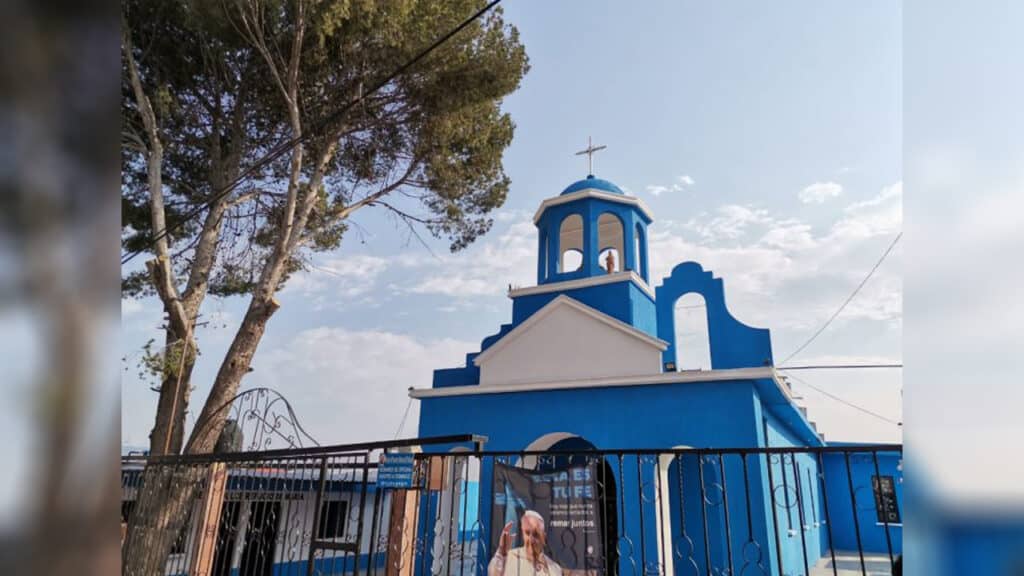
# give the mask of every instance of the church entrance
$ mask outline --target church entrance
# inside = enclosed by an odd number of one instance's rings
[[[585,569],[577,572],[583,576],[617,576],[619,572],[618,544],[619,540],[618,493],[613,468],[604,456],[589,453],[598,449],[583,437],[565,434],[543,436],[532,444],[527,450],[548,450],[552,454],[523,458],[522,465],[539,473],[557,473],[590,468],[594,472],[593,485],[595,489],[594,498],[596,502],[599,538],[596,546],[585,542],[583,548],[587,552],[600,550],[600,554],[587,554]],[[562,540],[570,539],[564,536]]]

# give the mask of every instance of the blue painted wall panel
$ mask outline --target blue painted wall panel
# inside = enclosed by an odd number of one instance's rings
[[[873,459],[869,453],[850,455],[848,468],[843,454],[829,454],[824,457],[824,475],[832,529],[831,537],[838,550],[857,550],[858,534],[864,551],[887,554],[890,543],[894,553],[902,553],[903,525],[889,525],[889,545],[886,540],[886,527],[878,521],[871,478],[876,474]],[[897,502],[902,518],[903,508],[903,496],[902,471],[898,469],[902,456],[897,453],[878,453],[878,468],[881,475],[894,476]]]
[[[816,457],[806,454],[795,454],[773,458],[770,475],[765,469],[765,480],[771,479],[772,490],[767,495],[767,514],[771,516],[771,506],[775,506],[775,517],[771,520],[778,525],[779,540],[777,547],[782,553],[784,569],[792,569],[803,573],[805,566],[814,566],[823,553],[823,539],[826,527],[822,521],[821,492],[818,480],[819,467]],[[796,447],[805,446],[799,436],[768,412],[763,413],[763,424],[765,431],[766,447]]]

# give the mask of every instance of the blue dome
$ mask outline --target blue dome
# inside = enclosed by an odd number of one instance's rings
[[[569,194],[590,188],[617,194],[626,195],[618,186],[611,182],[606,180],[597,178],[592,175],[588,175],[587,178],[575,182],[564,189],[561,195]]]

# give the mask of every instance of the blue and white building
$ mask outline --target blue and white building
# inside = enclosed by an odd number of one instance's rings
[[[775,369],[769,329],[747,326],[727,310],[724,280],[695,262],[679,263],[664,279],[650,278],[647,229],[655,217],[646,205],[611,182],[590,175],[542,202],[533,218],[537,231],[537,285],[510,289],[511,319],[466,356],[465,366],[435,370],[432,387],[409,392],[420,404],[420,437],[467,433],[487,436],[487,450],[508,451],[560,449],[632,450],[639,448],[820,448],[828,445]],[[731,458],[716,462],[681,464],[675,457],[647,463],[640,474],[623,474],[611,463],[616,492],[659,502],[657,513],[644,516],[639,507],[620,507],[614,523],[620,542],[639,542],[638,533],[645,531],[645,569],[666,569],[690,555],[702,575],[708,567],[743,564],[743,555],[760,555],[757,563],[777,574],[804,574],[804,563],[817,564],[832,550],[901,551],[902,529],[900,522],[880,522],[873,485],[881,481],[894,489],[897,507],[902,505],[901,459],[898,452],[863,457],[811,452],[771,460]],[[691,292],[704,297],[711,369],[677,371],[675,304]],[[683,484],[682,478],[702,478],[733,504],[696,529],[693,524],[702,514],[697,488],[668,489]],[[486,466],[478,479],[482,491],[491,484]],[[488,507],[480,507],[480,526],[488,526]],[[619,574],[631,573],[622,557]],[[704,538],[711,553],[689,554],[704,549]],[[686,546],[679,546],[681,532],[686,534]]]

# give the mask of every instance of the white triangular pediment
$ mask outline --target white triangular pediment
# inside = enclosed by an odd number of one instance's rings
[[[480,367],[480,386],[493,386],[539,382],[551,382],[597,378],[660,374],[661,354],[667,347],[667,343],[562,294],[553,300],[475,358],[474,363]]]

